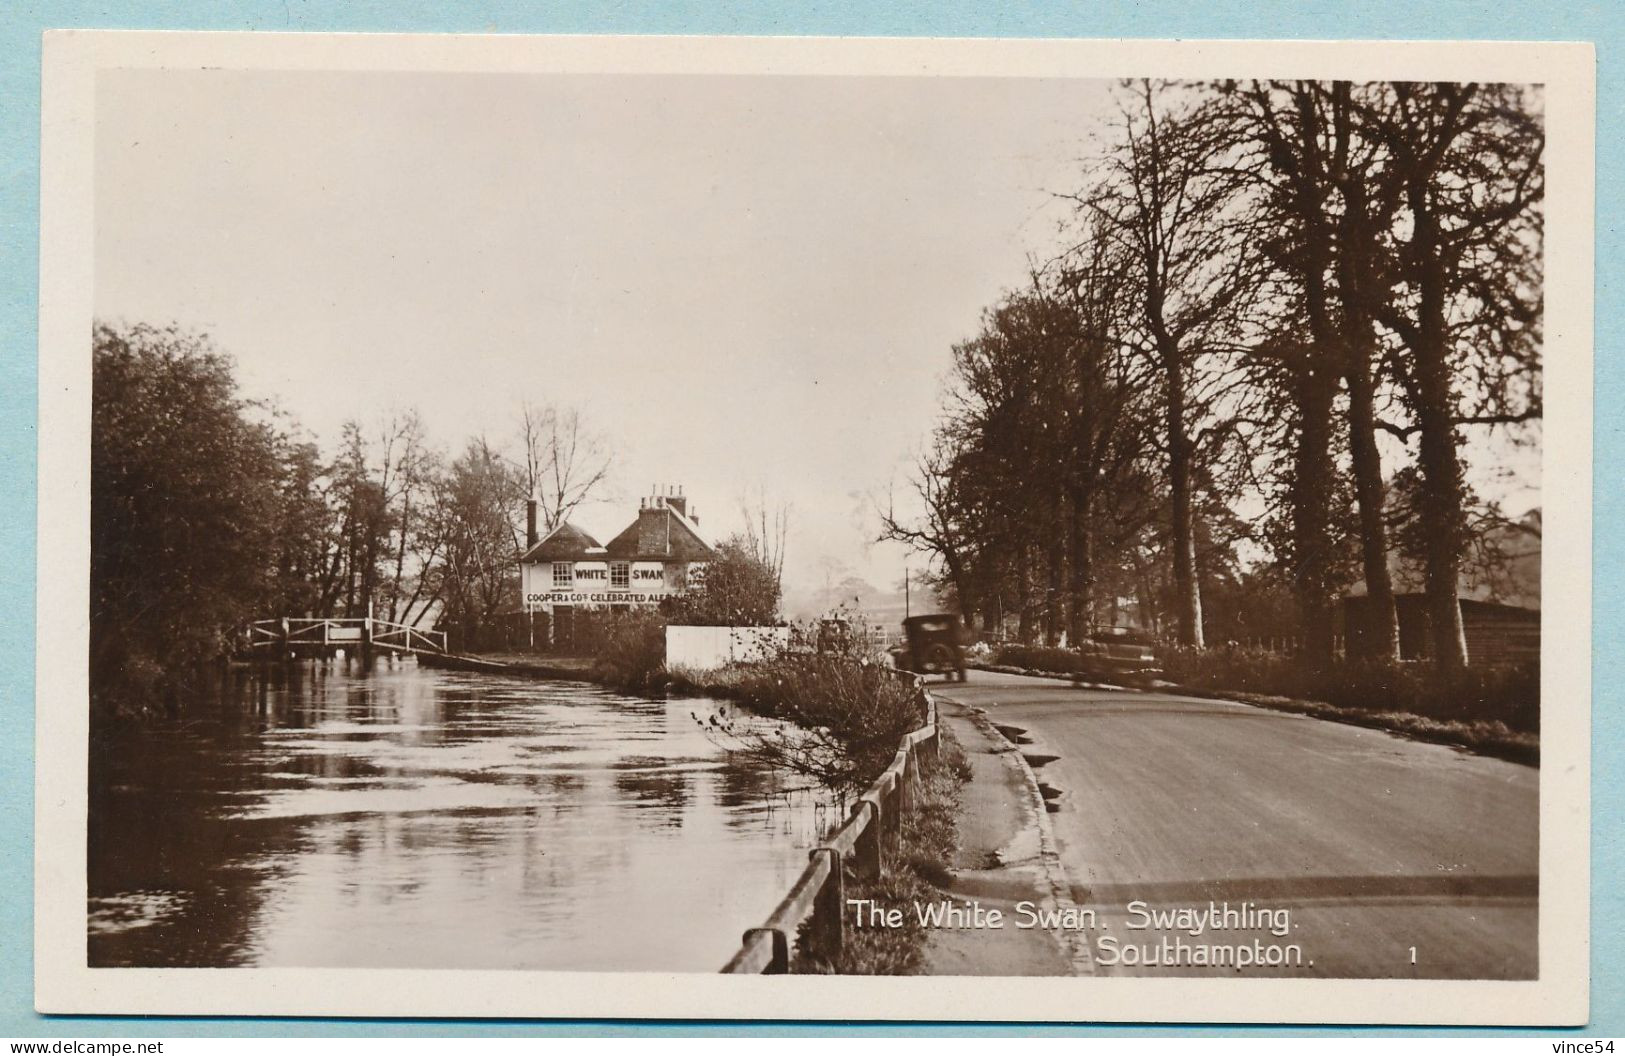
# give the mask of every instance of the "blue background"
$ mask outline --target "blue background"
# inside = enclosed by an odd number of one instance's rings
[[[32,1011],[33,615],[35,603],[36,363],[40,50],[42,30],[59,27],[311,31],[433,31],[445,32],[1194,38],[1536,39],[1594,41],[1598,46],[1597,271],[1594,597],[1592,1023],[1581,1035],[1625,1034],[1625,987],[1621,987],[1625,922],[1618,821],[1625,806],[1625,784],[1611,763],[1624,758],[1619,685],[1625,662],[1615,655],[1625,603],[1625,535],[1610,530],[1625,510],[1625,491],[1617,484],[1625,442],[1620,423],[1608,409],[1625,403],[1625,365],[1616,353],[1621,299],[1617,284],[1625,257],[1614,236],[1625,188],[1620,179],[1625,161],[1625,73],[1616,62],[1625,41],[1625,5],[1596,2],[1485,3],[1473,0],[1290,3],[1280,0],[1143,0],[1139,2],[905,3],[856,0],[816,3],[487,2],[481,5],[413,0],[357,0],[343,4],[277,0],[141,0],[129,3],[9,3],[0,18],[0,327],[0,817],[0,1036],[425,1035],[806,1033],[1169,1034],[1168,1027],[839,1025],[102,1018],[39,1017]],[[1187,1028],[1194,1033],[1258,1033],[1259,1029]]]

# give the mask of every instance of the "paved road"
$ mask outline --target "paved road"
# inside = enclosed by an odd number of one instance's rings
[[[1343,977],[1528,978],[1537,974],[1538,770],[1371,730],[1241,705],[1161,694],[1077,689],[1064,682],[972,671],[968,685],[933,685],[941,695],[986,710],[993,723],[1026,731],[1022,751],[1038,763],[1038,779],[1057,793],[1050,815],[1076,902],[1100,913],[1091,941],[1097,974],[1235,975],[1234,968],[1107,966],[1099,940],[1111,936],[1123,945],[1157,948],[1163,938],[1193,944],[1299,945],[1303,964],[1246,973]],[[1127,905],[1137,899],[1154,909],[1252,906],[1289,912],[1290,935],[1274,937],[1268,923],[1194,936],[1182,929],[1131,929]]]

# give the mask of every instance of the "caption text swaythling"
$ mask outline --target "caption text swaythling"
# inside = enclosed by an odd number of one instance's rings
[[[1184,941],[1212,932],[1252,931],[1283,939],[1293,930],[1289,909],[1264,907],[1251,903],[1210,902],[1200,907],[1156,908],[1139,899],[1125,904],[1123,925],[1127,930],[1172,933],[1150,943],[1127,942],[1110,935],[1098,935],[1094,941],[1096,958],[1103,965],[1197,967],[1312,966],[1298,944],[1267,943],[1260,938],[1234,943],[1195,943]],[[1045,907],[1031,901],[1016,902],[1009,913],[971,901],[943,900],[913,903],[910,908],[883,905],[874,899],[846,899],[846,906],[856,928],[901,928],[911,925],[923,928],[966,930],[999,929],[1011,925],[1018,929],[1079,930],[1107,930],[1093,907]]]

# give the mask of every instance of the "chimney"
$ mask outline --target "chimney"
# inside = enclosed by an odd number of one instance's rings
[[[681,485],[677,485],[675,491],[676,495],[668,495],[666,503],[669,507],[675,510],[680,514],[686,517],[688,515],[686,498],[683,494]]]
[[[670,553],[670,519],[659,505],[652,502],[640,510],[637,525],[639,555],[651,556]]]
[[[535,547],[538,541],[538,500],[533,496],[526,501],[526,551]]]

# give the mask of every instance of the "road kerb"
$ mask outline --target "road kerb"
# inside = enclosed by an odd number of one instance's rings
[[[967,704],[966,709],[972,721],[986,734],[1002,743],[1011,744],[1012,751],[1008,753],[1021,774],[1034,810],[1039,839],[1039,856],[1049,893],[1045,900],[1054,904],[1044,908],[1057,910],[1064,916],[1076,917],[1078,908],[1071,895],[1071,887],[1066,870],[1060,858],[1057,839],[1035,773],[1022,754],[1020,746],[1013,743],[994,726],[985,709]],[[1094,976],[1096,972],[1088,941],[1083,931],[1071,929],[1051,930],[1051,935],[1061,947],[1071,966],[1073,975]]]

